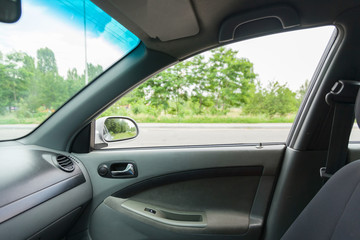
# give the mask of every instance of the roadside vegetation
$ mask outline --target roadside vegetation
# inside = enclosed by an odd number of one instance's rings
[[[210,54],[196,56],[186,61],[181,62],[153,77],[122,98],[104,112],[101,116],[129,116],[141,123],[150,122],[165,123],[261,123],[292,122],[307,88],[308,82],[304,83],[298,91],[293,91],[285,84],[274,81],[265,86],[260,84],[253,70],[253,64],[247,59],[238,57],[239,53],[233,50],[222,47],[211,51]],[[40,123],[63,103],[85,85],[85,73],[78,73],[77,68],[69,69],[65,78],[59,74],[54,53],[48,48],[38,49],[36,58],[22,52],[13,52],[4,56],[0,53],[0,124]],[[103,71],[102,65],[87,64],[88,77],[90,81]]]

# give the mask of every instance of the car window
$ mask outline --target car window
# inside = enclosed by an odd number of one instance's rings
[[[30,132],[60,107],[66,101],[110,66],[135,48],[140,43],[139,39],[124,27],[95,5],[89,0],[53,0],[49,1],[43,0],[28,0],[22,2],[22,15],[19,21],[13,24],[0,23],[1,34],[0,41],[0,140],[17,138],[25,135]]]
[[[133,140],[109,143],[110,148],[191,145],[278,142],[285,142],[299,107],[315,70],[334,30],[334,26],[317,28],[273,35],[240,42],[211,50],[179,63],[156,75],[122,98],[101,114],[99,118],[107,116],[127,116],[132,118],[138,123],[140,132],[138,136]]]
[[[350,138],[348,139],[352,142],[360,142],[360,131],[358,126],[356,122],[355,122],[351,131]]]

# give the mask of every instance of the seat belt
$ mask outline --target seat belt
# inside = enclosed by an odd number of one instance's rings
[[[333,118],[332,121],[331,133],[329,143],[326,166],[320,169],[320,176],[326,181],[338,170],[346,164],[347,153],[350,134],[354,123],[354,106],[358,93],[360,85],[360,82],[356,81],[342,80],[338,80],[334,85],[331,90],[326,96],[326,102],[331,108]]]

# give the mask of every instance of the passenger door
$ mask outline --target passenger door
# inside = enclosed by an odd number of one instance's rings
[[[140,134],[134,139],[122,142],[101,142],[101,137],[96,136],[95,149],[89,153],[73,153],[87,167],[93,186],[93,199],[91,205],[79,223],[89,227],[89,233],[92,239],[233,239],[260,239],[265,230],[265,223],[278,177],[282,180],[279,190],[280,197],[288,207],[288,216],[281,218],[282,210],[271,221],[274,231],[271,236],[281,235],[301,209],[302,205],[307,203],[320,187],[318,181],[314,181],[313,187],[306,186],[307,181],[317,179],[318,168],[323,164],[324,153],[299,153],[287,147],[285,142],[291,126],[289,119],[294,118],[303,96],[285,84],[275,81],[268,84],[268,89],[259,83],[256,89],[242,88],[246,83],[245,79],[254,84],[256,79],[252,63],[245,58],[237,59],[237,50],[232,52],[223,47],[206,54],[181,63],[149,80],[117,102],[100,116],[123,115],[131,117],[139,122]],[[207,63],[198,68],[199,62],[214,58],[214,62],[220,61],[222,55],[227,55],[226,64],[217,63],[216,68],[220,66],[227,68],[233,63],[235,68],[247,66],[238,72],[235,77],[239,84],[232,89],[223,89],[228,86],[222,82],[235,83],[222,69],[213,69],[212,63]],[[265,124],[224,123],[220,122],[240,121],[235,117],[244,113],[262,123],[262,116],[267,116]],[[221,112],[225,117],[216,124],[198,123],[200,117],[207,117],[218,122],[211,114],[214,109]],[[199,103],[199,97],[204,105],[196,105],[197,110],[203,107],[189,125],[185,107],[194,107],[194,102]],[[170,118],[172,114],[178,117],[179,123],[149,123],[146,117],[152,117],[158,120]],[[181,78],[188,78],[187,73],[198,79],[195,83],[191,80],[189,85],[179,82]],[[205,93],[192,101],[194,85]],[[221,79],[211,83],[202,81],[215,76]],[[298,174],[303,169],[304,175],[294,180],[292,173]],[[292,191],[294,185],[302,181],[301,187]],[[211,97],[223,94],[222,103],[218,102],[219,98]],[[292,196],[299,196],[300,206],[297,200],[291,200]],[[206,75],[210,70],[221,74]],[[211,99],[212,103],[205,105],[206,98]],[[307,155],[311,162],[301,161]],[[274,209],[278,209],[280,201],[276,201]],[[301,85],[304,95],[307,84]],[[292,180],[288,186],[283,185],[288,179]],[[244,96],[252,95],[250,103]],[[292,168],[301,165],[305,164],[306,168]],[[204,66],[211,66],[206,71],[202,70]],[[280,172],[284,162],[285,171]],[[333,29],[328,29],[327,38]],[[288,121],[273,124],[274,121]],[[276,103],[279,109],[272,108]],[[190,70],[183,68],[190,65]],[[262,48],[257,43],[257,49]],[[189,95],[181,99],[182,95]],[[228,103],[231,107],[225,108]]]
[[[93,239],[112,239],[116,238],[137,239],[227,239],[259,239],[276,179],[285,149],[285,145],[270,145],[261,147],[251,146],[211,146],[112,150],[105,151],[100,150],[84,155],[76,155],[86,166],[92,180],[94,196],[92,206],[93,213],[91,217],[90,228],[90,234]],[[98,167],[104,164],[109,166],[121,163],[136,165],[137,178],[110,178],[99,176]]]

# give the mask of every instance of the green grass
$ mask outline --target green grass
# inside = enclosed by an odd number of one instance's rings
[[[123,133],[115,133],[117,134],[111,133],[112,137],[113,135],[113,140],[117,140],[130,138],[135,137],[136,133],[137,132],[127,132]]]
[[[35,117],[21,118],[17,117],[15,113],[9,113],[11,114],[1,115],[0,116],[0,125],[9,124],[39,124],[43,122],[47,117],[47,115]]]
[[[167,114],[160,114],[156,116],[149,114],[143,114],[145,113],[138,114],[134,114],[130,111],[124,114],[116,114],[114,115],[127,116],[133,118],[136,122],[141,123],[292,123],[295,117],[295,113],[284,116],[277,116],[271,117],[264,115],[244,115],[240,111],[236,109],[232,109],[229,113],[225,114],[211,115],[212,114],[195,115],[191,115],[179,116]]]
[[[236,112],[230,112],[225,115],[202,115],[180,116],[160,114],[159,116],[155,116],[148,114],[133,114],[129,112],[127,115],[121,114],[121,116],[127,116],[132,118],[138,123],[293,123],[296,114],[289,114],[285,116],[276,116],[271,118],[265,115],[243,115]],[[19,118],[13,113],[9,114],[0,116],[0,124],[40,124],[44,119],[45,121],[46,116],[38,117],[23,118]]]
[[[157,117],[146,115],[148,116],[140,116],[142,115],[136,116],[130,116],[139,123],[292,123],[294,120],[294,116],[269,118],[265,116],[241,116],[237,117],[227,116],[189,116],[179,117],[175,116],[173,117],[165,116],[161,116]]]

